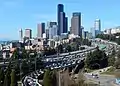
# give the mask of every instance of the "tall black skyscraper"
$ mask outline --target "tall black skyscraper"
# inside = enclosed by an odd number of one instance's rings
[[[58,33],[56,34],[61,35],[62,31],[63,33],[65,19],[64,7],[63,4],[58,4],[58,10],[57,8],[58,12],[57,17],[58,29]]]

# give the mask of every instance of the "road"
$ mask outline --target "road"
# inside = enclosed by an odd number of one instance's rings
[[[93,76],[89,74],[85,73],[87,74],[84,74],[85,76],[88,80],[97,84],[99,84],[100,81],[100,86],[113,86],[113,82],[115,81],[115,77],[111,75],[99,75],[99,78],[93,78]]]

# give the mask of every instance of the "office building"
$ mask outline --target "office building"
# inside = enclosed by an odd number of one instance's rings
[[[49,39],[49,29],[47,29],[45,30],[46,36],[46,38]]]
[[[47,22],[47,27],[49,30],[49,28],[54,26],[52,25],[57,25],[57,22]]]
[[[63,33],[68,33],[68,17],[65,17],[65,28],[63,29]]]
[[[57,22],[48,22],[47,25],[48,30],[49,30],[46,34],[47,38],[52,39],[53,37],[53,36],[57,35],[57,30],[58,30],[57,26]]]
[[[61,27],[60,25],[62,24],[60,23],[64,21],[61,21],[61,15],[62,13],[60,12],[64,12],[64,8],[63,4],[58,4],[58,10],[57,8],[58,14],[57,12],[57,17],[58,29],[57,34],[60,35],[60,34],[61,29],[60,31]]]
[[[32,37],[32,30],[30,29],[25,29],[25,37],[31,39]]]
[[[101,34],[101,23],[100,19],[96,19],[94,24],[95,32],[95,36],[98,36],[96,35]]]
[[[100,19],[96,19],[94,24],[95,30],[101,31],[101,23]]]
[[[57,35],[57,25],[53,25],[50,29],[49,27],[49,39],[53,39],[55,35],[56,37]]]
[[[93,27],[92,27],[90,32],[92,33],[92,38],[95,38],[96,34],[95,28]]]
[[[37,36],[38,38],[42,38],[43,37],[43,33],[45,33],[45,23],[40,23],[42,24],[38,24],[37,27]]]
[[[85,38],[84,35],[84,27],[82,26],[81,25],[82,35],[83,40]],[[80,34],[80,33],[79,32],[79,34]]]
[[[67,33],[67,29],[68,25],[67,27],[68,20],[67,17],[65,17],[64,7],[63,4],[58,4],[58,12],[57,17],[58,29],[57,34],[60,35],[62,34],[60,33]]]
[[[21,29],[20,28],[19,33],[20,41],[24,40],[23,39],[23,30]]]
[[[71,34],[72,34],[82,37],[81,23],[81,13],[80,12],[76,12],[74,13],[73,13],[71,21],[71,32],[70,30]]]

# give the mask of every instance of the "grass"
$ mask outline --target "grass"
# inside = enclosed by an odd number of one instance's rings
[[[112,67],[110,68],[106,71],[101,73],[101,74],[114,75],[115,75],[115,69],[116,68]]]
[[[91,69],[86,68],[86,72],[89,73],[94,72],[92,71],[96,71]]]

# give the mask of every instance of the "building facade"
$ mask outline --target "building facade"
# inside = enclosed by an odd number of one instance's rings
[[[30,29],[25,29],[25,37],[31,39],[32,37],[32,30]]]
[[[73,13],[71,21],[71,29],[70,33],[76,35],[77,35],[81,37],[82,37],[81,23],[81,13],[80,12],[77,12]]]
[[[68,29],[68,19],[65,14],[64,9],[64,8],[63,4],[58,4],[58,11],[57,18],[58,28],[57,35],[61,35],[61,33],[67,33]]]
[[[23,30],[21,29],[20,28],[19,33],[20,41],[23,41]]]
[[[49,39],[53,39],[55,35],[56,37],[57,35],[57,25],[53,25],[50,29],[49,27]]]
[[[58,29],[57,34],[60,35],[61,29],[60,31],[61,27],[62,24],[60,24],[64,21],[61,21],[61,15],[62,15],[64,11],[64,7],[63,4],[58,4],[58,10],[57,8],[58,14],[57,12],[57,17]]]
[[[41,23],[37,25],[37,36],[38,38],[42,38],[43,37],[43,33],[45,33],[45,23]]]

